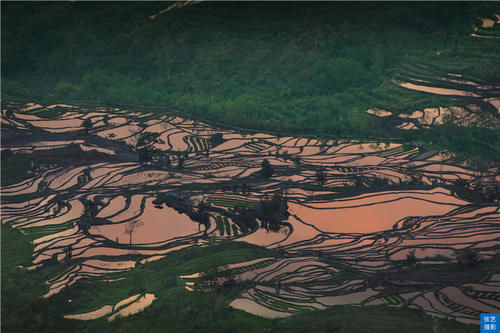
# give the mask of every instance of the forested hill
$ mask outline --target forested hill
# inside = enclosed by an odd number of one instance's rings
[[[430,82],[447,73],[455,73],[485,86],[500,82],[500,55],[499,23],[483,33],[493,38],[475,38],[470,36],[474,27],[481,27],[481,18],[500,14],[500,3],[438,2],[399,3],[281,2],[201,2],[189,4],[177,3],[167,11],[172,2],[2,2],[2,99],[9,98],[64,102],[85,101],[114,104],[155,105],[169,107],[192,116],[260,130],[328,135],[375,136],[397,137],[422,135],[403,133],[389,122],[366,114],[366,109],[376,107],[387,109],[397,114],[427,107],[465,105],[471,102],[463,98],[434,95],[401,88],[395,81],[420,75]],[[499,130],[478,131],[491,144],[500,146]],[[447,139],[439,139],[449,145],[458,144]]]

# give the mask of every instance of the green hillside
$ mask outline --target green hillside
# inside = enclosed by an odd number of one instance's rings
[[[163,2],[66,2],[60,3],[2,2],[2,98],[44,102],[77,102],[168,107],[188,116],[246,128],[286,133],[334,136],[374,137],[419,140],[441,144],[451,149],[473,154],[487,154],[492,148],[476,142],[484,142],[500,147],[500,129],[444,129],[413,132],[398,130],[393,122],[367,115],[366,109],[374,107],[384,108],[396,113],[413,111],[418,108],[470,104],[470,98],[433,95],[401,88],[393,81],[425,76],[430,83],[450,71],[485,86],[500,82],[500,41],[495,38],[472,38],[473,26],[481,27],[480,17],[491,17],[500,11],[500,3],[438,2],[422,3],[262,2],[200,2],[160,13],[173,3]],[[500,24],[484,33],[499,36]],[[494,112],[489,104],[479,101],[487,112]]]

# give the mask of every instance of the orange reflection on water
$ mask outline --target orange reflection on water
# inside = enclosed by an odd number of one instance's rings
[[[441,95],[449,95],[466,96],[479,97],[478,95],[469,91],[460,90],[443,88],[433,87],[420,85],[416,85],[411,83],[405,82],[407,83],[401,83],[400,86],[409,89]]]
[[[174,238],[195,234],[200,232],[200,225],[190,219],[187,215],[178,213],[177,211],[169,207],[162,209],[156,209],[152,202],[155,198],[147,198],[145,204],[144,213],[135,220],[142,222],[142,225],[137,225],[132,234],[131,239],[129,234],[125,234],[126,223],[118,223],[100,226],[91,228],[91,233],[102,235],[113,241],[117,239],[119,243],[128,244],[132,239],[132,244],[147,244],[160,242]],[[132,200],[136,205],[140,204],[141,200]],[[131,207],[132,211],[136,210]],[[137,199],[141,199],[139,195]]]
[[[379,193],[375,196],[360,196],[346,200],[339,200],[328,203],[316,204],[312,208],[289,202],[289,211],[308,223],[326,232],[339,233],[366,233],[390,230],[397,221],[407,216],[423,216],[442,215],[458,206],[467,203],[449,195],[438,192],[434,189],[429,191],[409,191],[405,193]]]

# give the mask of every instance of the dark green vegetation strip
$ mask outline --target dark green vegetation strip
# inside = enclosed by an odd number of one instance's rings
[[[216,216],[216,220],[217,230],[219,231],[219,235],[222,236],[224,235],[224,226],[222,221],[222,217],[220,216]]]
[[[58,304],[40,297],[47,292],[45,283],[47,279],[68,268],[66,265],[51,266],[41,271],[29,272],[19,268],[18,265],[31,266],[31,254],[33,250],[28,237],[5,225],[1,225],[1,263],[2,277],[1,281],[2,295],[1,313],[2,317],[1,326],[2,332],[69,332],[74,331],[73,327],[77,327],[70,322],[62,320],[61,310],[64,304]]]
[[[477,326],[469,325],[458,325],[454,322],[443,320],[438,320],[434,321],[429,317],[408,309],[395,309],[384,307],[375,306],[354,308],[349,306],[339,306],[323,311],[311,311],[298,314],[280,326],[280,331],[297,332],[303,332],[305,328],[307,332],[389,332],[394,333],[409,332],[407,333],[418,332],[474,332],[478,330]]]
[[[43,110],[35,112],[31,112],[35,115],[42,118],[50,118],[55,117],[60,115],[61,113],[55,109],[43,109]]]
[[[23,230],[27,235],[33,239],[37,239],[48,235],[53,234],[64,231],[71,228],[73,225],[74,221],[70,221],[63,223],[59,224],[49,225],[37,227],[32,227],[26,228]]]
[[[492,148],[500,147],[500,129],[460,129],[457,133],[455,125],[443,130],[407,131],[398,130],[394,121],[367,115],[364,110],[374,107],[386,108],[396,114],[428,107],[471,104],[470,98],[433,95],[404,89],[393,83],[393,79],[425,78],[432,85],[448,73],[456,73],[484,84],[500,82],[499,62],[494,60],[500,52],[500,44],[497,39],[470,37],[474,26],[482,26],[479,17],[489,17],[500,11],[498,2],[484,3],[352,3],[326,2],[305,5],[301,3],[204,2],[169,11],[153,19],[149,18],[170,5],[164,2],[116,3],[22,3],[6,2],[2,8],[2,97],[51,102],[92,101],[96,103],[149,105],[176,109],[182,115],[241,127],[285,133],[337,136],[396,138],[402,140],[422,140],[439,144],[456,151],[500,159],[500,153],[491,153]],[[195,150],[202,147],[192,144]]]
[[[232,207],[239,206],[244,207],[253,206],[257,204],[258,203],[250,200],[229,197],[215,196],[210,196],[207,198],[207,202],[216,205],[223,207]]]
[[[20,182],[28,178],[32,177],[29,166],[30,160],[30,156],[27,154],[10,154],[7,157],[5,153],[1,153],[1,187],[12,185]]]
[[[229,237],[231,234],[231,229],[229,221],[225,215],[223,218],[223,219],[226,232]]]

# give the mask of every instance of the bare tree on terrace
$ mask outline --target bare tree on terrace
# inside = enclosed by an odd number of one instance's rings
[[[143,225],[144,223],[140,221],[136,220],[135,221],[131,221],[126,224],[125,227],[125,234],[128,234],[129,236],[129,244],[131,247],[132,243],[132,237],[134,232],[136,228]]]

